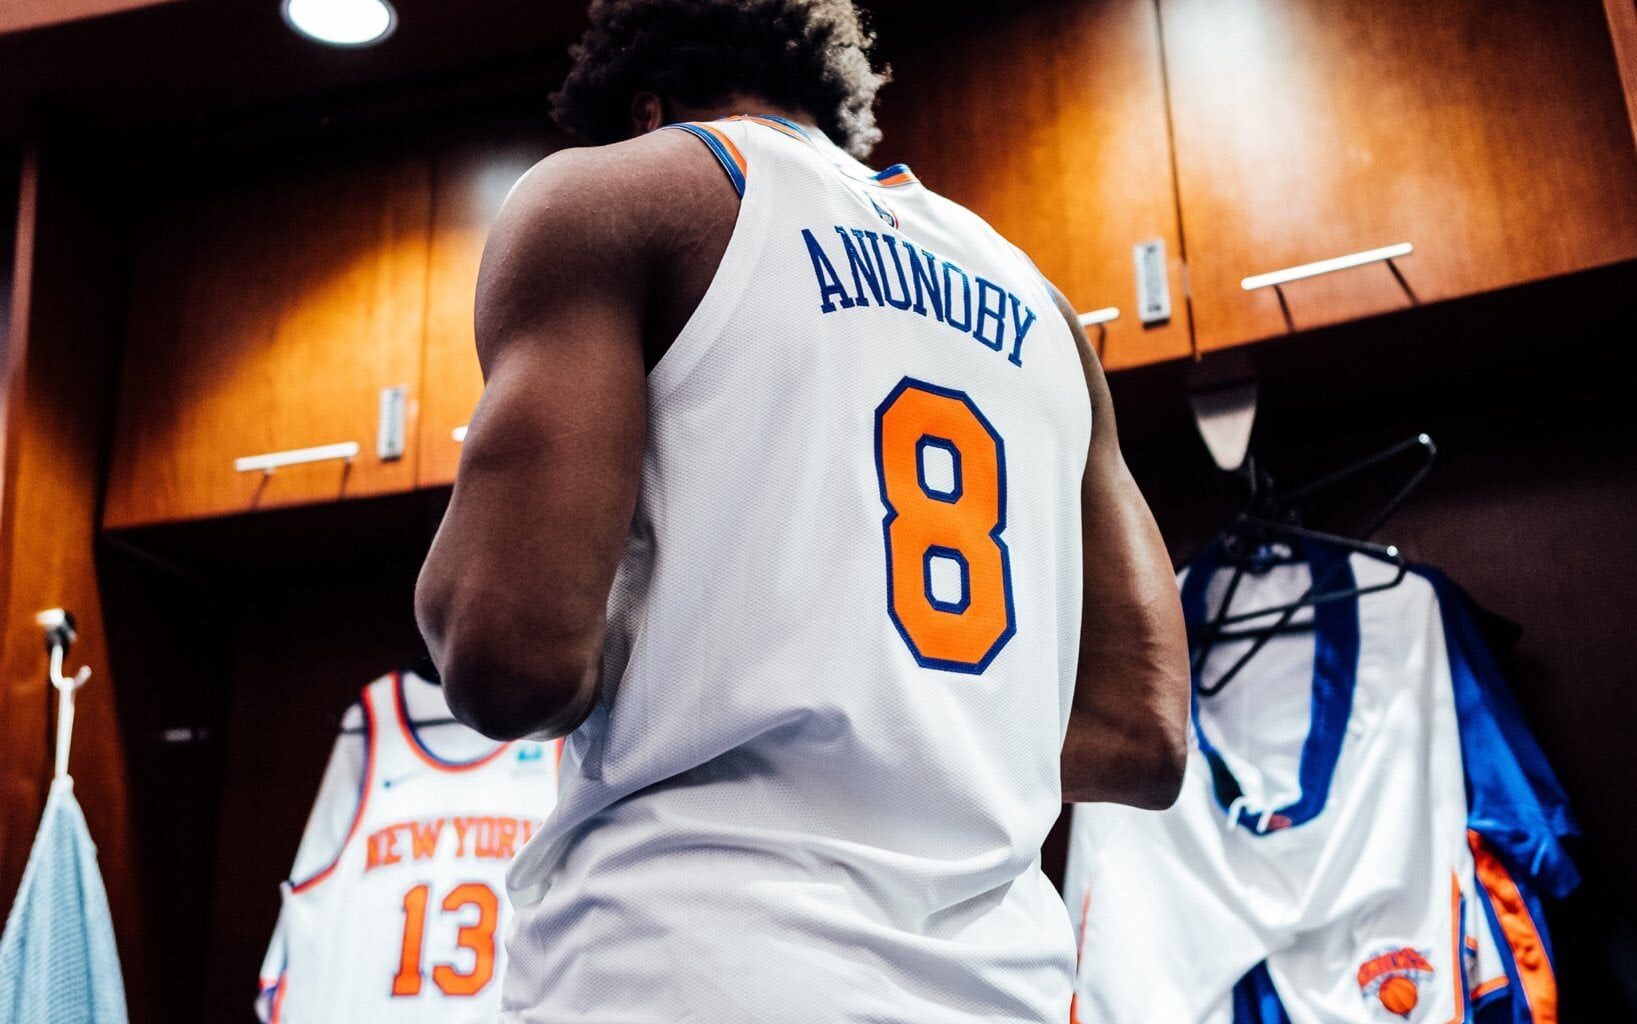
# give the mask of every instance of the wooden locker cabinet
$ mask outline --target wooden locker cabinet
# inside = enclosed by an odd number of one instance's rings
[[[415,448],[427,293],[432,161],[424,154],[332,162],[242,185],[225,182],[204,195],[190,189],[147,220],[138,244],[104,519],[110,528],[210,517],[256,509],[410,490],[415,486]],[[234,470],[236,457],[352,441],[361,446],[357,458],[281,468],[269,475]],[[391,462],[377,457],[380,392],[390,387],[407,387],[404,456]]]
[[[417,484],[426,488],[453,483],[462,449],[453,432],[467,424],[484,388],[474,338],[474,296],[479,265],[488,232],[510,188],[526,170],[561,144],[542,134],[513,133],[449,144],[435,157],[433,214],[424,360],[425,384],[421,407]]]
[[[1165,88],[1158,22],[1152,0],[1049,0],[995,11],[991,5],[915,20],[888,54],[895,78],[881,93],[882,140],[875,163],[906,162],[929,187],[972,208],[1026,252],[1081,312],[1117,306],[1120,318],[1088,332],[1111,370],[1186,356],[1191,349],[1166,117]],[[1145,328],[1138,317],[1133,245],[1156,237],[1164,241],[1171,308],[1170,320]]]
[[[1243,277],[1401,242],[1413,243],[1414,253],[1396,262],[1417,302],[1437,302],[1637,257],[1637,161],[1604,12],[1595,0],[1438,0],[1159,0],[1171,97],[1180,209],[1186,238],[1195,340],[1201,352],[1406,307],[1412,298],[1381,262],[1285,285],[1289,324],[1274,290],[1243,291]]]

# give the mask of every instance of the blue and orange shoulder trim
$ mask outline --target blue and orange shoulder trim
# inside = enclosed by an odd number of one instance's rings
[[[678,122],[663,127],[686,131],[694,135],[704,142],[720,162],[740,197],[744,196],[746,186],[747,162],[742,152],[726,132],[712,124],[697,122]]]
[[[763,125],[790,137],[811,144],[812,140],[806,130],[796,123],[784,118],[770,115],[750,115],[740,114],[728,116],[725,120],[734,121],[747,121]]]
[[[892,166],[873,175],[873,182],[886,188],[919,183],[917,179],[907,165],[900,163]]]

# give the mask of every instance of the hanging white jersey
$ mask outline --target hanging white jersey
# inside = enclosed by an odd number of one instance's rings
[[[503,875],[514,855],[538,829],[554,798],[557,745],[524,741],[499,745],[450,720],[441,688],[410,673],[394,673],[370,683],[346,716],[289,880],[282,885],[282,912],[262,970],[257,1009],[262,1021],[280,1024],[396,1024],[492,1022],[498,1013],[504,953],[500,945],[508,912]],[[416,724],[438,720],[438,727],[418,729]]]
[[[1074,1018],[1082,1024],[1257,1024],[1398,1021],[1438,1024],[1469,1020],[1474,1007],[1494,1007],[1492,1020],[1555,1022],[1555,994],[1546,957],[1520,967],[1517,951],[1529,945],[1547,955],[1540,919],[1495,913],[1495,880],[1512,879],[1501,858],[1525,866],[1517,875],[1561,891],[1574,877],[1559,840],[1573,830],[1554,780],[1491,676],[1478,677],[1455,593],[1441,577],[1418,572],[1383,590],[1398,570],[1381,562],[1310,542],[1303,558],[1271,563],[1238,579],[1234,609],[1281,606],[1309,589],[1368,592],[1303,609],[1294,621],[1312,630],[1276,635],[1225,688],[1216,683],[1247,651],[1250,640],[1222,640],[1195,671],[1193,744],[1182,793],[1173,809],[1157,814],[1101,804],[1076,807],[1065,888],[1081,935]],[[1208,551],[1183,577],[1183,606],[1193,626],[1209,623],[1231,587]]]
[[[731,241],[702,303],[647,380],[649,433],[633,530],[611,594],[602,700],[566,745],[562,802],[509,875],[518,908],[504,1002],[507,1022],[666,1024],[676,1021],[938,1024],[1064,1021],[1069,1003],[1074,942],[1061,901],[1038,867],[1040,845],[1060,810],[1059,759],[1072,692],[1081,607],[1080,488],[1089,443],[1090,405],[1075,342],[1037,270],[974,214],[924,188],[904,166],[874,174],[824,138],[779,119],[740,118],[682,126],[715,152],[743,197]]]

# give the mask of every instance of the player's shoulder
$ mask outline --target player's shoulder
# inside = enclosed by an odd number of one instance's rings
[[[723,193],[732,198],[716,157],[687,132],[661,130],[609,145],[562,148],[536,163],[515,182],[502,207],[501,222],[572,232],[577,241],[607,238],[618,241],[650,233],[656,228],[722,205]]]

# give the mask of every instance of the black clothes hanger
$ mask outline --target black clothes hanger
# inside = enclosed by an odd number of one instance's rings
[[[1220,562],[1234,569],[1225,594],[1212,621],[1188,628],[1195,678],[1212,648],[1223,640],[1248,639],[1254,641],[1244,654],[1212,684],[1197,687],[1201,697],[1217,695],[1274,636],[1311,630],[1311,624],[1291,622],[1300,609],[1395,588],[1407,576],[1408,565],[1396,546],[1373,543],[1368,539],[1385,524],[1428,474],[1438,449],[1430,437],[1423,432],[1287,491],[1278,491],[1266,470],[1249,457],[1241,470],[1251,491],[1248,503],[1202,550],[1214,550]],[[1390,580],[1365,586],[1327,587],[1327,580],[1315,578],[1299,597],[1287,603],[1232,613],[1229,609],[1245,572],[1263,573],[1274,565],[1297,561],[1303,543],[1322,543],[1346,552],[1363,554],[1393,564],[1397,570]],[[1303,501],[1324,490],[1412,451],[1419,463],[1408,478],[1383,504],[1357,538],[1311,529],[1300,524]],[[1274,616],[1273,623],[1231,631],[1224,627]]]

